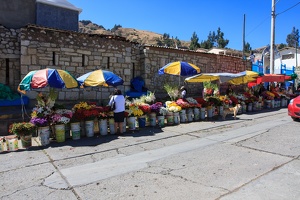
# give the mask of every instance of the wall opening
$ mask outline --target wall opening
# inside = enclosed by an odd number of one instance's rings
[[[9,60],[7,57],[5,60],[6,65],[5,63],[6,69],[6,85],[9,85],[9,70],[10,72],[9,65]]]
[[[82,67],[86,66],[85,65],[85,56],[86,55],[82,54]]]
[[[55,52],[52,52],[52,63],[54,66],[56,62],[55,58],[56,56]]]
[[[110,67],[110,57],[107,57],[107,69],[111,68]]]
[[[135,76],[135,63],[132,63],[132,78],[136,77]]]

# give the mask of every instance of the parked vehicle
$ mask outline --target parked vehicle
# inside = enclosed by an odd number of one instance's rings
[[[292,117],[291,118],[295,121],[300,119],[300,96],[298,96],[290,100],[288,107],[288,115]]]

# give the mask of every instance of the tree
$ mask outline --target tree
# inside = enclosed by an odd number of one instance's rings
[[[288,44],[284,44],[282,43],[278,45],[278,49],[282,49],[288,46],[286,45]]]
[[[287,35],[286,41],[289,47],[298,47],[299,45],[299,30],[294,27],[293,28],[291,33]]]
[[[195,50],[200,47],[200,44],[198,42],[199,39],[196,33],[197,32],[193,32],[193,34],[191,38],[191,42],[189,48],[191,50]]]
[[[221,31],[220,26],[217,31],[216,39],[215,37],[217,43],[217,47],[222,48],[224,48],[228,45],[229,41],[230,40],[224,39],[224,33]]]
[[[252,49],[249,43],[247,42],[244,46],[244,48],[245,52],[249,53],[253,50]]]
[[[117,25],[115,24],[113,28],[112,27],[111,32],[114,32],[118,30],[118,28],[122,28],[122,26],[121,25]]]

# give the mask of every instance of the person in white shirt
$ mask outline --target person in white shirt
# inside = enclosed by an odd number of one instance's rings
[[[185,99],[186,97],[187,90],[186,89],[183,85],[180,89],[181,93],[181,98]]]
[[[125,115],[125,98],[122,94],[121,90],[117,89],[115,89],[114,94],[110,99],[109,104],[110,107],[113,101],[115,102],[115,110],[113,111],[114,113],[114,117],[115,125],[114,123],[116,133],[119,127],[119,132],[117,133],[121,135],[127,130],[123,130],[123,126]]]

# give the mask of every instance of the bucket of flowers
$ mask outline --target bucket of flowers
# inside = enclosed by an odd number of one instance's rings
[[[51,124],[54,128],[55,136],[57,142],[64,142],[66,138],[66,125],[69,124],[73,114],[71,110],[65,109],[58,109],[54,111],[50,118],[51,120]],[[68,134],[67,137],[68,139]],[[69,134],[70,136],[70,133]]]
[[[9,133],[16,135],[19,137],[20,137],[23,148],[28,148],[32,146],[32,141],[31,141],[33,133],[34,133],[36,129],[35,125],[30,122],[18,122],[11,124],[9,127]]]

